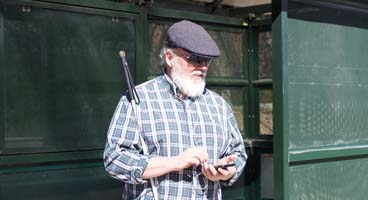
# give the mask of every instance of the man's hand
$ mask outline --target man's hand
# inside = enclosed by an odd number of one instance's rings
[[[193,165],[197,165],[205,163],[208,159],[208,155],[206,150],[202,148],[189,148],[178,156],[169,158],[170,157],[154,157],[150,159],[148,165],[145,170],[142,176],[143,179],[147,179],[157,177],[169,173],[173,171],[179,171],[189,167]]]
[[[229,167],[226,169],[219,168],[216,170],[213,165],[205,163],[202,167],[202,172],[204,176],[208,179],[212,181],[217,181],[221,180],[225,181],[230,179],[236,172],[236,167]],[[237,157],[237,156],[233,154],[234,155],[227,156],[219,160],[217,164],[219,165],[228,164],[234,161]]]
[[[207,162],[208,158],[208,154],[206,150],[203,148],[189,148],[179,155],[175,157],[174,158],[174,163],[176,164],[175,169],[177,171],[187,168],[193,165],[198,165]]]

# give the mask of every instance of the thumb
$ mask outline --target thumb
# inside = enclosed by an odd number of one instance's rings
[[[228,156],[227,156],[222,159],[227,163],[233,162],[237,157],[237,155],[233,154]]]

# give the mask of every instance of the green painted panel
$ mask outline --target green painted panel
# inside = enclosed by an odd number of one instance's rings
[[[243,55],[242,50],[243,32],[240,28],[237,32],[222,30],[217,30],[216,27],[206,27],[209,33],[215,41],[219,47],[222,55],[218,58],[214,59],[209,68],[208,73],[209,77],[229,77],[244,78],[242,65]],[[159,57],[160,53],[165,37],[169,24],[163,23],[151,23],[150,26],[151,43],[150,60],[149,75],[156,75],[161,73],[163,66]]]
[[[363,159],[349,160],[343,161],[331,162],[316,164],[310,164],[290,167],[290,199],[297,200],[358,200],[367,199],[368,177],[366,171],[368,168],[368,158]]]
[[[86,199],[90,200],[111,199],[121,199],[121,184],[117,181],[108,177],[102,166],[95,168],[85,168],[71,169],[55,170],[8,174],[0,174],[0,199],[13,200],[25,199],[30,200],[38,200],[42,199],[55,200],[79,200]]]
[[[119,98],[124,89],[121,66],[118,52],[121,48],[128,52],[128,59],[131,67],[135,69],[135,30],[134,18],[122,18],[115,12],[110,13],[106,11],[104,15],[92,14],[81,12],[75,7],[70,11],[9,4],[2,4],[4,23],[4,58],[4,78],[2,87],[4,91],[4,128],[4,153],[22,153],[79,150],[84,149],[100,149],[104,147],[106,133],[112,113]]]
[[[368,128],[368,79],[368,70],[366,66],[368,62],[368,46],[363,44],[368,44],[368,30],[359,28],[293,19],[288,19],[289,30],[288,35],[288,67],[287,72],[288,76],[289,128],[290,148],[298,148],[343,145],[357,145],[368,144],[368,136],[365,132]]]

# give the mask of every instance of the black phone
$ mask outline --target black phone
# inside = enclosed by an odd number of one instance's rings
[[[235,164],[233,163],[229,164],[219,165],[215,165],[214,167],[217,171],[218,168],[227,169],[229,167],[235,166]]]

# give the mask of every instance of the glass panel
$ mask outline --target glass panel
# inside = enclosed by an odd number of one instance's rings
[[[326,15],[323,8],[306,6],[292,12],[303,14],[303,20],[291,18],[288,19],[288,39],[287,43],[288,55],[288,63],[285,69],[288,76],[288,82],[284,84],[287,88],[288,116],[289,143],[291,148],[305,148],[347,145],[368,145],[368,122],[367,118],[368,112],[368,72],[367,68],[368,58],[367,54],[368,50],[368,40],[368,29],[359,28],[351,26],[341,25],[333,23],[324,23],[304,20],[309,16],[312,20],[317,16],[326,16],[330,19],[336,17],[337,22],[344,18],[347,22],[362,19],[368,19],[367,13],[359,17],[352,12],[341,10],[337,7],[327,9],[339,15]]]
[[[313,1],[301,0],[288,0],[288,18],[301,19],[299,20],[330,24],[362,28],[364,29],[368,29],[368,12],[367,14],[368,5],[367,1],[354,1],[350,0],[344,1],[331,1],[317,0]]]
[[[213,61],[208,72],[208,75],[214,77],[232,77],[243,78],[242,56],[243,34],[242,32],[236,33],[232,32],[218,31],[209,31],[210,34],[219,47],[221,52],[221,56]]]
[[[259,106],[260,126],[260,134],[265,135],[272,135],[273,133],[273,114],[272,95],[272,90],[270,89],[260,89],[259,92]]]
[[[123,90],[123,83],[121,66],[118,54],[119,49],[126,49],[130,66],[134,68],[135,64],[135,44],[134,21],[121,18],[112,21],[112,16],[103,16],[31,7],[29,12],[22,12],[22,6],[14,5],[5,5],[3,10],[4,20],[4,79],[5,103],[4,115],[5,119],[5,153],[25,153],[90,149],[102,149],[104,145],[106,132],[113,112]]]
[[[245,129],[244,124],[244,115],[243,117],[244,110],[244,106],[245,104],[243,99],[244,93],[242,89],[229,89],[209,88],[213,91],[217,93],[223,97],[231,106],[233,110],[234,115],[237,121],[239,128],[239,129],[243,134]]]
[[[161,49],[162,49],[167,30],[168,29],[170,25],[166,24],[161,24],[151,23],[150,25],[151,43],[150,60],[149,75],[154,76],[155,76],[161,73],[164,66],[162,62],[160,57],[159,57]]]
[[[317,163],[292,166],[289,169],[289,175],[290,179],[289,183],[290,199],[311,200],[326,200],[330,199],[337,200],[357,200],[366,199],[368,184],[368,175],[367,171],[368,167],[368,161],[367,157],[362,159],[340,160],[336,162]]]
[[[274,179],[273,166],[273,155],[271,154],[261,154],[261,172],[260,185],[261,199],[273,199],[274,197],[274,184],[273,177]]]
[[[258,76],[260,79],[263,78],[272,78],[272,36],[271,31],[267,31],[265,32],[260,32],[258,36]]]
[[[213,77],[234,77],[243,78],[242,56],[242,48],[243,32],[231,32],[212,30],[208,30],[209,33],[215,41],[219,47],[221,52],[221,56],[215,59],[211,64],[208,74]],[[150,23],[151,44],[152,43],[150,55],[150,64],[149,75],[153,76],[161,73],[163,67],[159,56],[167,30],[169,26],[168,24]]]

